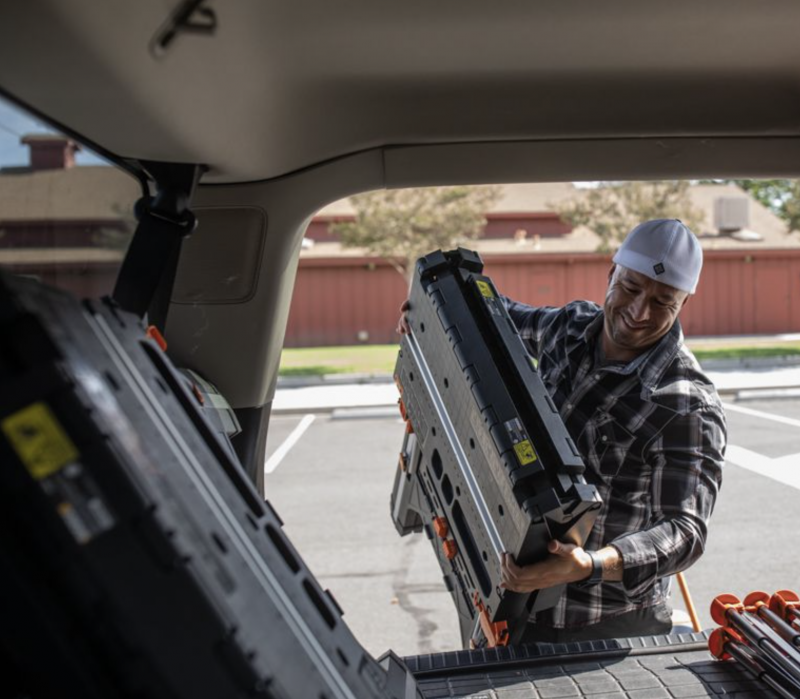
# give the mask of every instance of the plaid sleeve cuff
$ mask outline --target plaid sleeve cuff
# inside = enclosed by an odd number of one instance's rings
[[[609,543],[621,554],[623,565],[623,574],[622,583],[626,593],[632,602],[637,602],[645,600],[653,588],[659,575],[658,556],[647,531],[641,531],[620,537]]]

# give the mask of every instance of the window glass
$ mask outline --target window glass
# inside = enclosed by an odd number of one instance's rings
[[[15,105],[0,98],[0,267],[57,286],[83,297],[107,294],[112,290],[115,278],[135,226],[132,212],[134,203],[141,194],[135,179],[79,144],[32,117]]]

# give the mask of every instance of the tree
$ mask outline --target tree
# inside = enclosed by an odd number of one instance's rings
[[[709,183],[731,183],[736,185],[753,196],[758,201],[786,222],[788,227],[788,232],[800,231],[800,181],[785,179],[755,180],[751,179],[737,179],[733,180],[719,180],[703,181]]]
[[[500,195],[499,188],[488,186],[453,186],[429,188],[412,188],[371,192],[354,196],[351,201],[356,210],[355,221],[334,224],[331,229],[340,235],[344,246],[362,248],[385,259],[408,280],[412,274],[415,262],[419,257],[439,248],[450,249],[477,237],[486,226],[485,213]]]
[[[574,227],[584,225],[595,231],[601,239],[597,252],[611,252],[635,226],[646,220],[660,218],[678,218],[695,231],[703,222],[703,213],[692,205],[688,195],[689,183],[685,181],[664,181],[660,182],[603,182],[594,188],[582,190],[579,196],[554,207],[562,219]]]

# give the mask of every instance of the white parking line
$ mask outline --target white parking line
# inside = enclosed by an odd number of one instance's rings
[[[732,464],[759,474],[795,488],[800,489],[800,470],[798,466],[800,462],[800,454],[793,454],[776,458],[772,458],[742,447],[729,444],[726,449],[726,461]],[[800,427],[800,420],[773,414],[725,402],[724,407],[728,410],[779,423],[796,427]]]
[[[275,451],[266,462],[264,468],[264,473],[268,474],[272,473],[282,460],[314,421],[316,416],[313,414],[306,414],[300,422],[279,447]]]
[[[745,448],[734,445],[727,445],[725,458],[727,462],[754,472],[795,488],[800,489],[800,453],[776,458],[771,458]]]
[[[736,412],[774,421],[792,426],[800,427],[800,420],[785,417],[745,407],[724,402],[723,405],[726,410]]]

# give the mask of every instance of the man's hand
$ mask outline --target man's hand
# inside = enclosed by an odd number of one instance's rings
[[[406,299],[401,306],[400,309],[401,314],[395,331],[399,334],[411,334],[411,328],[408,322],[407,316],[407,312],[410,308],[410,304],[408,299]]]
[[[543,561],[526,566],[518,566],[510,553],[501,554],[502,580],[500,587],[516,592],[527,593],[556,586],[560,584],[580,581],[588,578],[592,570],[592,560],[583,548],[573,544],[567,544],[554,540],[548,543],[549,556]]]

